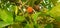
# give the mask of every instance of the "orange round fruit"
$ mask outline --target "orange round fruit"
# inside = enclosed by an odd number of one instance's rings
[[[28,7],[27,10],[28,13],[32,13],[33,12],[33,8],[32,7]]]

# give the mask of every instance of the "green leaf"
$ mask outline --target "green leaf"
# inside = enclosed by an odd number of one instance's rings
[[[22,23],[20,26],[20,24],[16,22],[17,23],[15,23],[11,26],[14,28],[22,28]]]
[[[53,28],[53,25],[52,24],[48,24],[44,27],[47,28]]]
[[[25,20],[25,17],[23,16],[16,16],[16,20],[15,18],[16,21],[21,21],[21,22]]]
[[[4,27],[10,25],[10,23],[7,23],[3,21],[0,21],[0,27]]]
[[[40,26],[38,24],[34,24],[34,28],[39,28]]]
[[[33,7],[34,6],[34,2],[37,0],[29,0],[28,4],[27,2],[28,5]]]
[[[50,1],[54,4],[56,4],[58,0],[52,0]]]
[[[12,13],[7,11],[8,10],[1,10],[0,8],[0,18],[5,22],[9,23],[13,23],[13,17]]]
[[[22,2],[26,2],[28,0],[22,0]]]
[[[30,28],[28,23],[24,28]]]
[[[33,25],[34,24],[28,24],[23,28],[34,28]]]
[[[43,0],[42,5],[46,8],[50,10],[51,10],[54,5],[51,1],[52,0]]]
[[[17,6],[11,5],[10,4],[8,8],[7,6],[7,10],[11,12],[15,11],[17,8]]]
[[[36,20],[37,19],[39,14],[41,14],[41,12],[37,12],[37,13],[32,15],[32,17],[34,20],[35,22]]]

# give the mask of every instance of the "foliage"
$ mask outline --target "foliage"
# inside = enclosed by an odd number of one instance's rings
[[[0,28],[53,28],[56,27],[56,28],[60,28],[60,27],[58,27],[58,26],[60,26],[59,23],[60,23],[60,2],[57,2],[58,0],[0,0]],[[30,10],[32,10],[32,12]],[[57,27],[55,25],[57,25]],[[28,7],[31,7],[31,8]],[[33,8],[31,9],[31,8]],[[31,12],[31,13],[30,13]]]

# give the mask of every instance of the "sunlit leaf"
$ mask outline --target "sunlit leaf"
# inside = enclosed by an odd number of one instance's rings
[[[50,12],[50,15],[53,17],[57,19],[55,20],[59,20],[60,16],[60,4],[59,4],[53,8],[52,9]]]
[[[18,7],[16,5],[15,7],[15,12],[16,16],[18,12]]]
[[[2,20],[8,23],[12,23],[13,22],[13,18],[12,15],[13,17],[12,13],[7,11],[3,10],[0,9],[0,15],[2,16],[0,16]]]

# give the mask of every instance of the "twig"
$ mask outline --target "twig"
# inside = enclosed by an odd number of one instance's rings
[[[25,5],[29,0],[28,0],[25,2],[23,4],[21,0],[19,1],[22,5],[19,6],[19,9],[21,9],[21,7]]]
[[[21,8],[22,7],[28,2],[28,0],[25,2],[23,4],[21,0],[19,1],[22,5],[19,6],[19,8],[23,14],[24,17],[24,13]]]

